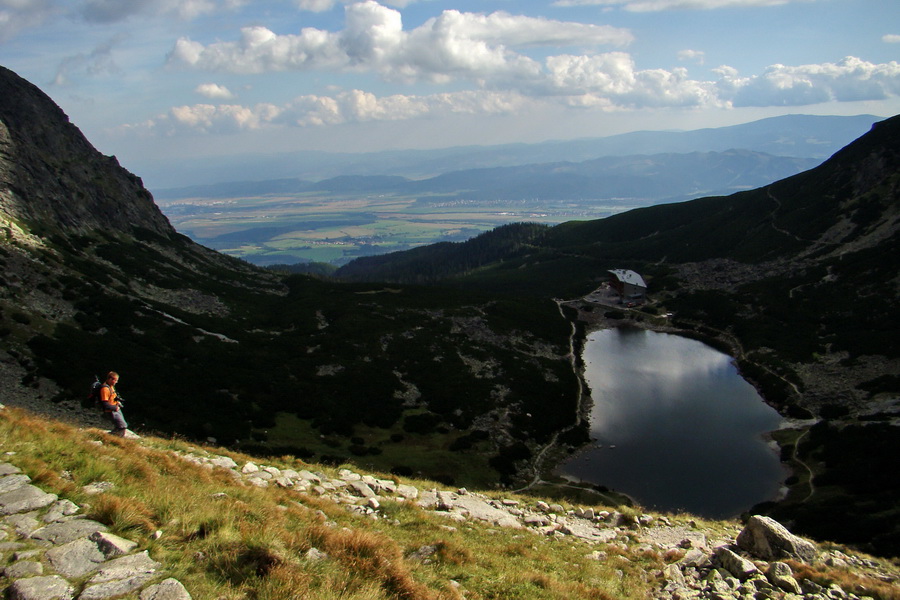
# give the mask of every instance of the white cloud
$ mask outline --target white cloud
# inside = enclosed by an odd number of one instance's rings
[[[205,83],[195,87],[195,92],[210,99],[230,99],[234,97],[233,93],[226,87],[213,83]]]
[[[743,78],[732,69],[721,70],[722,77],[718,83],[720,97],[736,106],[800,106],[832,101],[845,102],[868,100],[879,100],[900,95],[900,63],[893,61],[881,64],[874,64],[855,57],[847,57],[839,62],[796,66],[772,65],[761,75]]]
[[[278,35],[262,26],[244,28],[238,41],[213,43],[206,46],[186,38],[179,39],[169,56],[169,63],[203,70],[254,73],[274,71],[324,69],[374,71],[386,80],[446,82],[454,78],[496,82],[538,76],[541,66],[530,58],[511,49],[544,46],[574,46],[625,45],[633,40],[627,29],[512,15],[501,12],[485,15],[448,10],[410,31],[404,31],[400,13],[370,0],[346,6],[346,28],[336,33],[308,27],[296,35]]]
[[[692,61],[702,65],[705,59],[705,53],[702,51],[687,49],[678,52],[677,55],[678,59],[682,61]]]
[[[706,10],[723,8],[746,7],[764,7],[782,5],[794,2],[813,2],[817,0],[556,0],[553,5],[567,7],[576,6],[620,6],[628,11],[639,12],[646,12],[683,9]]]
[[[732,107],[801,106],[833,101],[842,102],[881,99],[900,96],[900,63],[874,64],[850,56],[837,63],[795,66],[771,65],[763,74],[745,77],[732,67],[723,66],[713,70],[718,79],[707,81],[690,79],[686,68],[637,70],[632,56],[622,51],[590,56],[564,55],[549,57],[541,68],[540,78],[530,80],[528,89],[488,90],[484,89],[427,95],[392,95],[380,97],[362,90],[338,91],[331,95],[303,95],[284,105],[260,104],[253,106],[201,104],[174,108],[146,125],[152,130],[172,134],[187,130],[211,133],[225,133],[271,127],[308,127],[370,121],[393,121],[439,117],[451,114],[515,114],[527,107],[550,104],[607,111],[616,111],[657,107]],[[211,84],[208,92],[225,90]]]
[[[900,35],[896,34],[887,34],[881,37],[883,42],[888,43],[900,43]]]
[[[175,107],[165,114],[132,129],[147,129],[169,135],[188,131],[208,133],[231,133],[277,126],[306,127],[341,124],[350,122],[395,121],[455,114],[513,114],[530,100],[512,92],[467,91],[420,96],[410,95],[393,95],[381,97],[359,90],[338,92],[332,96],[307,95],[301,96],[282,106],[263,104],[252,106],[203,104]]]
[[[702,106],[719,104],[713,83],[690,80],[685,69],[675,69],[671,71],[660,69],[638,71],[631,56],[623,52],[615,52],[592,56],[576,56],[564,55],[547,58],[547,67],[551,84],[547,93],[566,97],[569,104],[581,106],[604,106],[625,108],[671,106]]]

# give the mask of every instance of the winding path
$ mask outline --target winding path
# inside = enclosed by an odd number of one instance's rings
[[[580,424],[582,411],[583,391],[582,379],[578,372],[574,340],[577,332],[575,322],[570,322],[569,348],[566,357],[569,361],[576,377],[577,389],[576,421],[568,427],[553,434],[550,440],[537,454],[532,462],[533,478],[525,486],[511,491],[521,493],[543,482],[541,478],[541,473],[544,460],[548,451],[557,446],[559,435],[567,432]],[[560,315],[564,320],[569,321],[562,309],[563,300],[555,299]]]

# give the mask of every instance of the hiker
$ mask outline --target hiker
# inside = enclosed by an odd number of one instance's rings
[[[124,437],[128,426],[122,413],[122,409],[123,405],[114,385],[119,381],[119,376],[115,371],[111,371],[106,376],[105,383],[101,386],[99,394],[101,403],[105,417],[113,423],[114,427],[111,433],[119,436]]]

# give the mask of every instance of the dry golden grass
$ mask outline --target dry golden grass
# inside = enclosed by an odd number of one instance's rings
[[[836,584],[846,592],[855,594],[859,596],[868,596],[880,600],[900,600],[900,586],[895,582],[887,582],[854,572],[847,568],[822,565],[811,565],[791,560],[786,561],[794,572],[794,577],[798,579],[807,579],[827,588],[832,584]]]
[[[595,546],[475,523],[447,525],[447,520],[406,501],[384,500],[377,520],[365,518],[330,500],[274,487],[262,489],[240,483],[224,470],[205,468],[179,458],[173,452],[206,452],[203,447],[180,440],[148,437],[138,440],[116,438],[94,429],[78,429],[13,409],[0,410],[0,450],[38,484],[81,505],[90,504],[89,516],[108,525],[113,532],[135,541],[166,566],[166,573],[182,581],[195,598],[222,600],[282,600],[302,597],[306,600],[552,600],[637,600],[651,593],[646,572],[663,564],[659,557],[627,555],[628,561],[617,558],[625,553],[610,547],[608,564],[584,558]],[[307,468],[336,476],[336,469],[306,464],[291,457],[263,460],[212,447],[209,452],[286,468]],[[114,487],[99,495],[87,495],[83,487],[105,481]],[[425,545],[436,548],[426,561],[409,558]],[[328,555],[325,560],[309,560],[306,554],[314,548]],[[424,490],[435,486],[431,482],[403,480]]]

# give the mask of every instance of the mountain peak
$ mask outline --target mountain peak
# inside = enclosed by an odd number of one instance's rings
[[[42,231],[55,227],[71,231],[108,230],[129,232],[135,227],[148,229],[163,235],[174,234],[174,229],[155,205],[151,195],[143,186],[141,179],[120,166],[115,157],[106,156],[97,151],[54,102],[35,86],[6,68],[0,67],[0,158],[0,214],[9,219]]]

